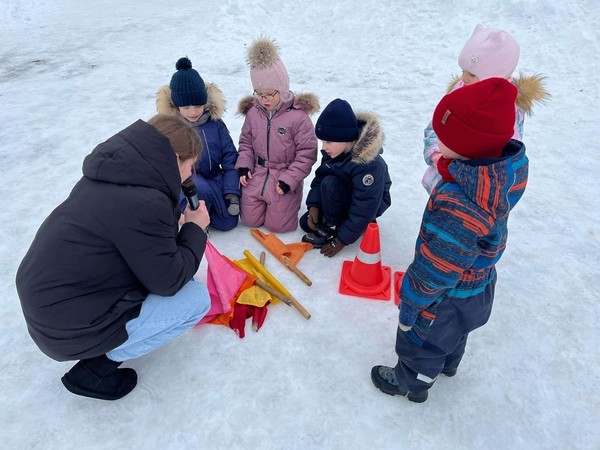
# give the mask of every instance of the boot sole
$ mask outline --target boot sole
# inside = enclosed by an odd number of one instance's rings
[[[104,400],[117,400],[127,395],[134,389],[137,384],[137,373],[132,369],[119,369],[127,372],[134,382],[130,386],[126,386],[124,390],[112,395],[84,388],[70,381],[66,373],[61,379],[62,383],[67,390],[74,394],[87,397]]]

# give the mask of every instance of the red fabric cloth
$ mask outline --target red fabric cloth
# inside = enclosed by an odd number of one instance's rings
[[[252,317],[252,330],[257,331],[262,327],[268,312],[268,303],[261,307],[236,303],[234,307],[233,314],[229,321],[229,325],[241,339],[245,337],[245,325],[248,318]]]

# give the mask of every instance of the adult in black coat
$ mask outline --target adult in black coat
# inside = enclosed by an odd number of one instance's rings
[[[48,356],[58,361],[81,360],[61,379],[66,388],[79,395],[112,400],[123,397],[135,387],[137,376],[133,369],[117,369],[123,360],[139,356],[153,350],[192,326],[208,311],[209,301],[205,286],[191,280],[199,266],[206,244],[206,229],[210,220],[204,204],[194,211],[187,209],[184,214],[184,224],[178,228],[179,211],[177,207],[183,180],[191,176],[191,169],[201,150],[201,144],[194,130],[178,117],[158,114],[147,122],[139,120],[96,147],[83,163],[83,175],[66,200],[53,211],[40,227],[17,272],[16,285],[29,333],[40,349]],[[171,319],[158,325],[150,319],[155,316],[164,317],[167,310]]]

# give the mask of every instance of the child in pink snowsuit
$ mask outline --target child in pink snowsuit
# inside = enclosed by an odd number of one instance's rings
[[[289,88],[289,79],[286,69],[278,55],[277,47],[273,41],[267,38],[260,38],[252,43],[248,50],[248,60],[252,85],[254,89],[253,96],[244,97],[239,104],[239,113],[246,116],[240,136],[236,166],[242,187],[242,195],[240,201],[240,216],[243,223],[250,227],[263,226],[273,232],[293,232],[298,227],[298,215],[303,195],[303,181],[309,174],[317,158],[317,141],[310,115],[319,111],[318,98],[312,93],[295,95]]]

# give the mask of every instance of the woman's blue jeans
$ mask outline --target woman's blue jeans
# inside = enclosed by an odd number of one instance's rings
[[[119,362],[136,358],[153,351],[164,345],[197,324],[200,320],[210,309],[210,299],[207,288],[204,284],[191,280],[178,293],[170,297],[162,297],[150,293],[143,303],[138,317],[127,322],[126,327],[129,337],[124,343],[106,354],[109,359]]]

